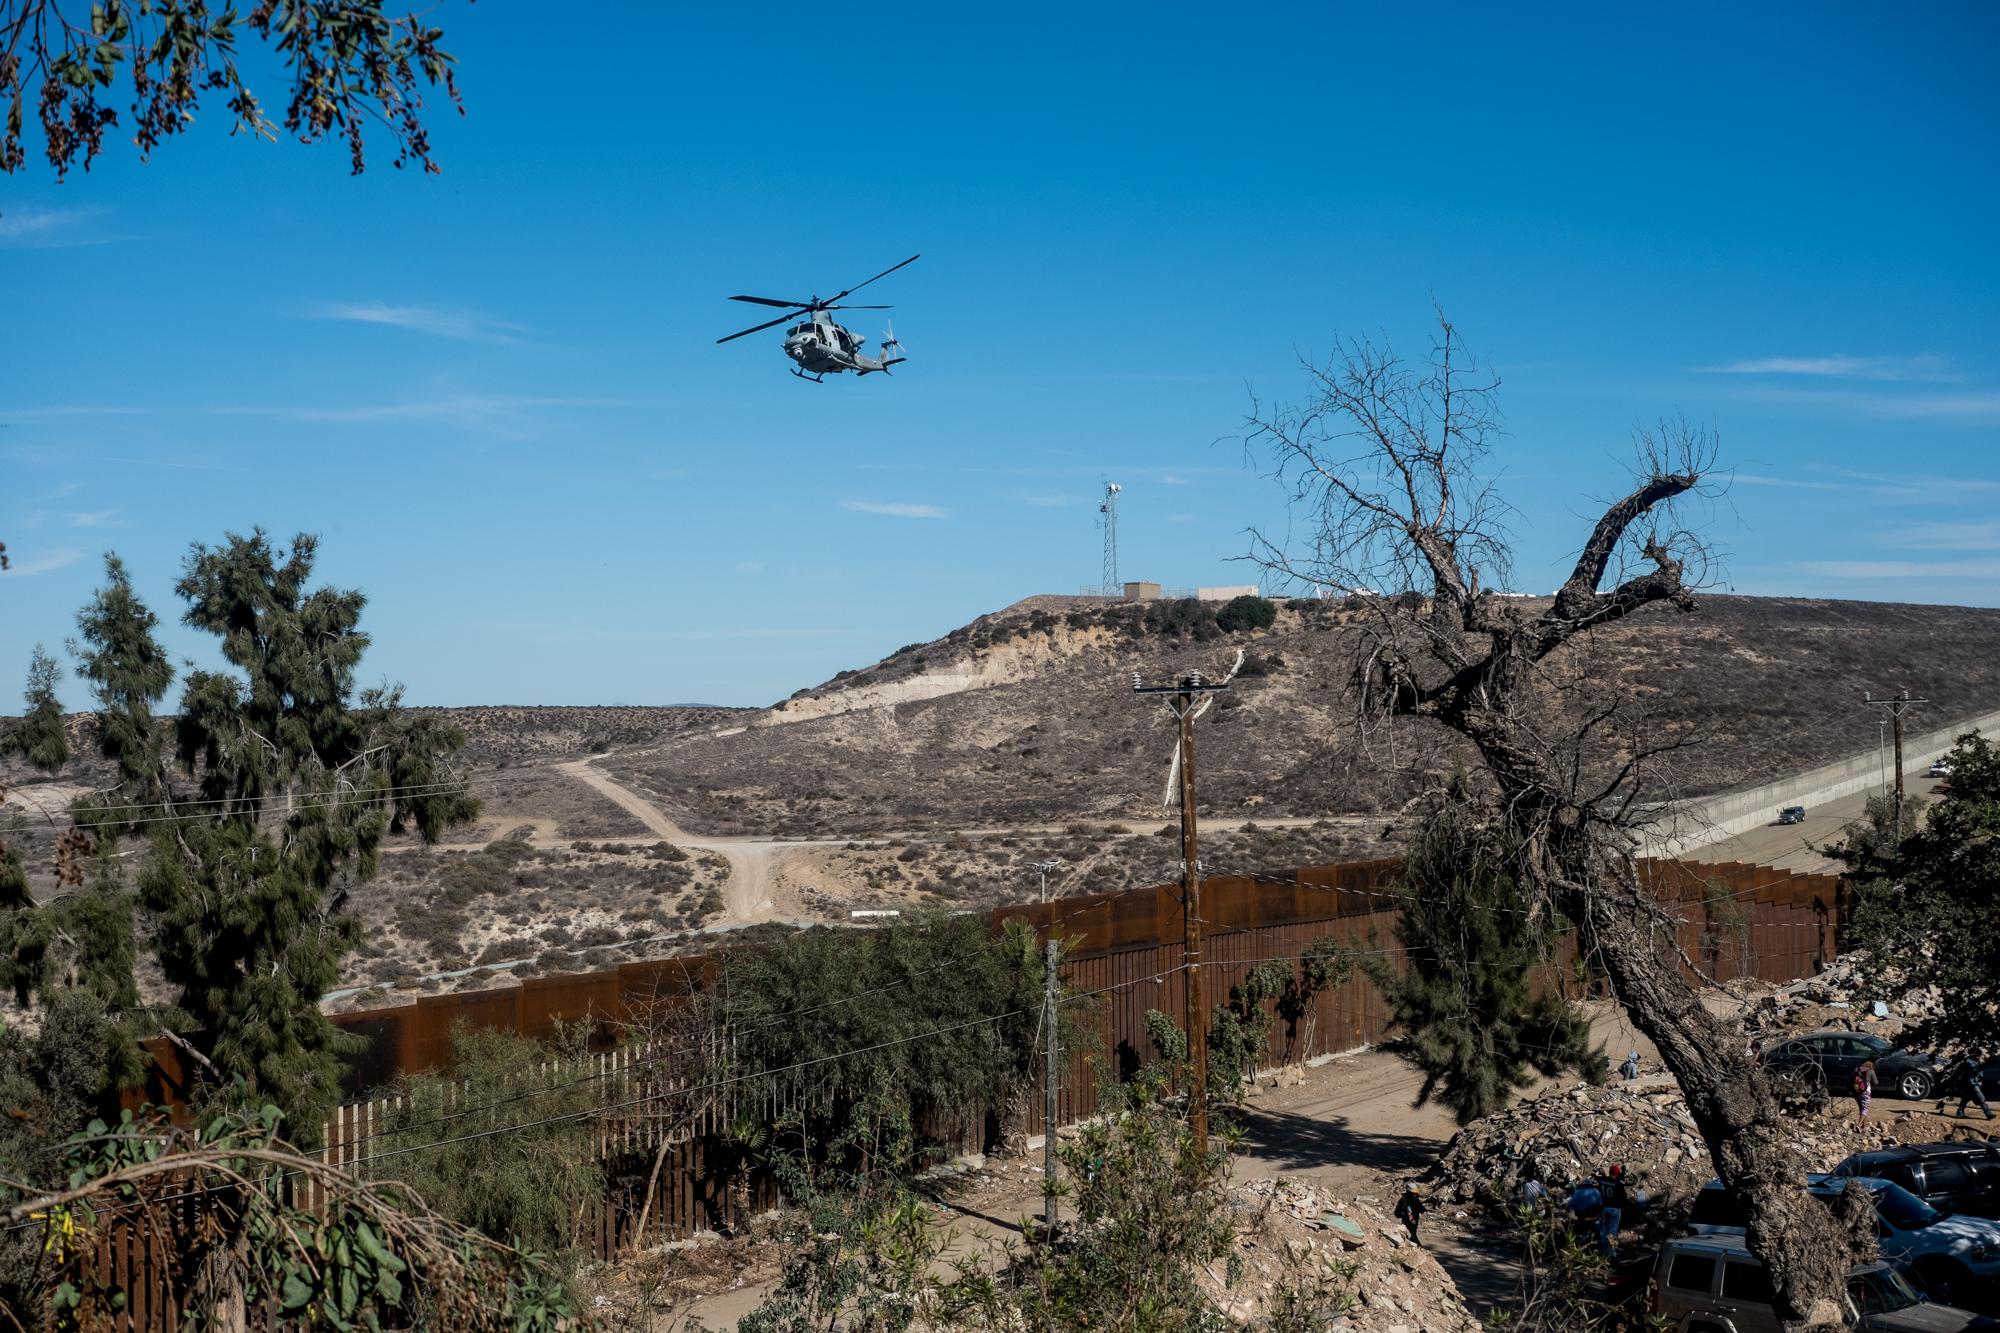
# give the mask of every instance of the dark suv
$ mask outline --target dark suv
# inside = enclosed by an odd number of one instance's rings
[[[1839,1030],[1825,1030],[1777,1042],[1764,1050],[1762,1061],[1769,1075],[1781,1087],[1802,1077],[1813,1079],[1835,1097],[1849,1094],[1856,1069],[1866,1060],[1875,1060],[1877,1090],[1884,1095],[1919,1101],[1929,1096],[1938,1079],[1937,1060],[1927,1053],[1901,1050],[1873,1034]]]
[[[2000,1138],[1983,1141],[1962,1141],[1904,1146],[1855,1154],[1834,1167],[1831,1178],[1872,1177],[1892,1181],[1936,1208],[1948,1212],[2000,1219]]]

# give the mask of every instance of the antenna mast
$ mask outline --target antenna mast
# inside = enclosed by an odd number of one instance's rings
[[[1117,551],[1117,496],[1122,490],[1121,484],[1106,481],[1104,489],[1104,498],[1100,505],[1100,513],[1103,517],[1104,538],[1102,579],[1104,594],[1110,596],[1117,596],[1123,587],[1119,581]]]

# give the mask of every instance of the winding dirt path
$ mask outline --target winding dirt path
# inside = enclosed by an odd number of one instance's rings
[[[685,831],[652,802],[609,776],[587,759],[559,763],[558,770],[587,785],[637,818],[652,832],[681,848],[712,851],[723,856],[729,862],[729,875],[724,888],[724,920],[731,924],[746,924],[772,919],[776,909],[769,891],[777,844],[750,838],[703,838]]]

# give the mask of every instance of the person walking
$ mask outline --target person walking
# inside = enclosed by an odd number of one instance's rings
[[[1989,1120],[1996,1119],[1996,1114],[1990,1105],[1983,1086],[1983,1065],[1968,1053],[1961,1053],[1939,1079],[1940,1098],[1937,1105],[1937,1114],[1943,1115],[1945,1102],[1955,1091],[1958,1095],[1957,1118],[1964,1118],[1968,1103],[1976,1103]]]
[[[1408,1185],[1393,1210],[1393,1216],[1407,1227],[1411,1242],[1423,1247],[1419,1234],[1419,1222],[1426,1208],[1419,1187],[1413,1183]]]
[[[1868,1114],[1876,1081],[1875,1061],[1867,1059],[1858,1067],[1853,1077],[1852,1089],[1858,1108],[1858,1126],[1865,1132],[1867,1126]]]

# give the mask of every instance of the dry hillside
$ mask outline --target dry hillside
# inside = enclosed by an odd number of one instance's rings
[[[1199,770],[1203,813],[1254,817],[1386,813],[1454,762],[1447,739],[1415,724],[1361,729],[1350,679],[1360,613],[1322,602],[1287,602],[1271,630],[1222,633],[1174,603],[1118,604],[1048,597],[1024,603],[797,695],[740,730],[690,730],[659,743],[613,752],[604,767],[661,804],[685,827],[708,833],[821,836],[1153,816],[1171,746],[1165,709],[1131,696],[1128,673],[1164,678],[1198,668],[1216,677],[1243,648],[1246,671],[1200,727]],[[1597,683],[1622,682],[1649,712],[1649,735],[1701,731],[1707,739],[1676,764],[1683,793],[1709,793],[1766,780],[1872,746],[1874,726],[1853,704],[1865,687],[1881,692],[1905,686],[1933,701],[1924,717],[1939,723],[2000,705],[2000,610],[1715,596],[1688,615],[1657,607],[1585,644],[1584,674]],[[1605,765],[1621,756],[1614,745],[1598,757]]]
[[[1040,861],[1062,860],[1048,887],[1056,895],[1136,887],[1172,879],[1176,849],[1160,805],[1172,730],[1164,707],[1130,694],[1130,671],[1161,679],[1197,669],[1218,677],[1242,650],[1245,670],[1198,728],[1205,864],[1214,872],[1255,873],[1381,855],[1394,811],[1456,760],[1449,739],[1410,724],[1362,730],[1350,681],[1359,613],[1329,602],[1287,602],[1269,630],[1220,631],[1213,606],[1037,597],[805,691],[770,709],[487,707],[441,710],[467,732],[465,770],[485,810],[442,848],[392,847],[375,882],[349,886],[368,941],[350,965],[353,985],[402,990],[495,985],[499,962],[532,975],[699,947],[704,927],[844,916],[851,907],[976,906],[1034,896]],[[1751,784],[1868,748],[1876,737],[1857,695],[1906,687],[1933,700],[1918,724],[1929,727],[2000,706],[2000,610],[1708,596],[1690,616],[1658,607],[1604,634],[1564,671],[1638,699],[1647,735],[1706,734],[1676,775],[1689,795]],[[22,787],[4,817],[41,893],[51,892],[51,823],[27,814],[22,797],[59,812],[70,796],[104,780],[89,716],[72,719],[77,763],[56,783],[0,762],[0,780]],[[1621,757],[1614,742],[1595,758],[1600,767]],[[1582,708],[1589,691],[1556,704]]]

